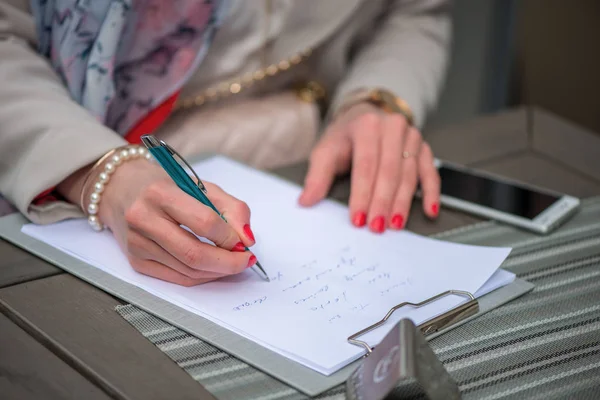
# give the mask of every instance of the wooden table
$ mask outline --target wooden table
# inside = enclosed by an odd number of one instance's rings
[[[117,314],[113,309],[120,301],[20,249],[0,240],[0,399],[64,399],[68,398],[87,399],[164,399],[169,398],[188,399],[213,398],[210,394]],[[538,109],[524,108],[481,118],[462,125],[425,134],[437,157],[472,166],[581,197],[600,195],[600,137]],[[472,216],[444,209],[437,221],[429,221],[421,212],[416,202],[406,229],[423,234],[430,234],[477,222]],[[279,175],[301,183],[307,165],[299,165],[276,171]],[[348,180],[340,180],[332,190],[331,197],[347,200],[349,185]]]

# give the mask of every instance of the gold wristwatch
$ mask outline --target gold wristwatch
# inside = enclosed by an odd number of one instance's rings
[[[391,92],[384,89],[374,88],[376,89],[360,89],[349,94],[336,114],[337,114],[351,106],[361,102],[368,102],[388,112],[403,114],[410,126],[413,125],[414,119],[413,113],[407,103],[402,99],[396,96]]]

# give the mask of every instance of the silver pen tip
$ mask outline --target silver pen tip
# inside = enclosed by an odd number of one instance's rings
[[[270,282],[270,278],[268,276],[266,272],[261,265],[259,261],[257,261],[255,265],[262,273],[263,276],[267,282]]]

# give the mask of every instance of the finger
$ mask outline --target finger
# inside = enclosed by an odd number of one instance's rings
[[[424,142],[421,147],[421,150],[418,161],[419,176],[421,184],[423,208],[426,215],[432,218],[438,217],[439,209],[441,185],[439,173],[434,164],[434,157],[430,146]]]
[[[133,230],[129,230],[127,234],[127,252],[138,259],[155,261],[188,277],[194,279],[217,279],[227,275],[225,274],[194,269],[189,267],[178,260],[153,241]]]
[[[378,116],[373,114],[365,114],[359,118],[353,125],[351,134],[353,151],[352,164],[350,197],[349,202],[349,209],[353,224],[359,227],[363,226],[366,222],[367,213],[371,199],[379,162],[380,144],[380,124]]]
[[[214,280],[216,278],[206,278],[194,279],[182,274],[155,261],[151,260],[144,260],[131,257],[130,263],[134,269],[138,272],[161,280],[180,285],[189,287],[194,286]]]
[[[325,198],[331,187],[336,175],[349,167],[351,148],[349,141],[334,133],[328,133],[329,137],[320,142],[311,154],[309,162],[309,168],[304,183],[304,188],[299,199],[299,204],[303,206],[312,206]]]
[[[152,240],[185,265],[194,269],[230,275],[243,271],[255,257],[249,252],[236,252],[201,242],[197,237],[180,227],[178,223],[159,216],[151,221],[147,220],[139,222],[135,225],[138,232]]]
[[[256,240],[255,236],[250,226],[251,212],[248,204],[236,198],[223,190],[219,186],[206,183],[207,189],[215,206],[222,214],[230,225],[234,230],[244,246],[251,246],[255,244]]]
[[[214,210],[178,189],[174,187],[175,192],[168,200],[161,203],[160,208],[171,218],[177,223],[185,226],[192,230],[196,235],[211,240],[216,246],[230,250],[239,247],[240,237],[230,224],[224,221]],[[219,197],[218,195],[212,196],[216,201]]]
[[[400,183],[401,165],[402,159],[400,155],[402,151],[406,128],[406,121],[402,116],[393,114],[384,118],[381,124],[382,136],[380,152],[381,156],[378,169],[375,186],[369,209],[368,217],[370,230],[377,233],[382,233],[390,221],[390,216],[392,205]]]
[[[422,141],[420,133],[413,127],[409,127],[403,152],[407,153],[408,157],[402,157],[402,167],[401,182],[392,207],[392,217],[396,223],[392,225],[396,229],[402,229],[404,226],[409,216],[412,200],[416,190],[418,179],[417,159]]]

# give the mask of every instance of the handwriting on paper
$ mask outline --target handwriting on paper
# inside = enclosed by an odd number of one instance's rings
[[[285,292],[289,290],[297,288],[305,282],[310,281],[311,277],[309,276],[305,278],[304,278],[290,286],[283,289],[282,291]]]
[[[267,296],[264,296],[257,299],[250,301],[245,302],[233,308],[234,311],[240,311],[247,308],[257,305],[261,304],[265,301],[267,300]]]
[[[402,287],[407,285],[411,285],[411,282],[409,278],[406,278],[404,281],[398,282],[382,290],[380,290],[380,295],[383,296],[388,294],[392,291],[396,290]]]
[[[269,277],[270,281],[281,281],[283,279],[284,275],[279,271],[277,271],[274,275],[270,275]]]
[[[341,319],[341,316],[338,314],[335,315],[329,318],[328,322],[331,323],[337,321],[335,320]]]
[[[347,301],[346,294],[345,290],[342,294],[335,297],[327,300],[316,306],[314,306],[309,309],[312,311],[318,311],[319,309],[323,310],[324,309],[328,306],[339,303],[341,301]]]
[[[345,279],[348,281],[351,281],[358,277],[367,272],[372,272],[376,270],[378,266],[377,265],[373,265],[373,266],[368,267],[361,270],[355,273],[349,275],[345,275]]]
[[[291,272],[284,275],[279,272],[273,272],[268,288],[269,304],[276,304],[280,305],[291,304],[300,312],[306,311],[316,315],[322,315],[328,323],[336,323],[370,307],[370,302],[365,300],[367,292],[371,296],[384,296],[397,294],[398,290],[407,285],[411,285],[410,280],[401,276],[401,272],[392,270],[378,262],[371,259],[365,261],[356,256],[350,247],[346,247],[326,259],[314,259],[302,264]],[[255,299],[246,301],[234,307],[234,311],[242,311],[264,306],[267,295],[257,295]]]
[[[317,297],[320,294],[328,291],[329,288],[328,285],[322,286],[319,290],[308,296],[294,301],[295,304],[300,304]]]
[[[388,280],[391,278],[391,274],[387,272],[383,273],[381,273],[374,277],[368,281],[368,284],[373,284],[379,281],[380,280]]]

